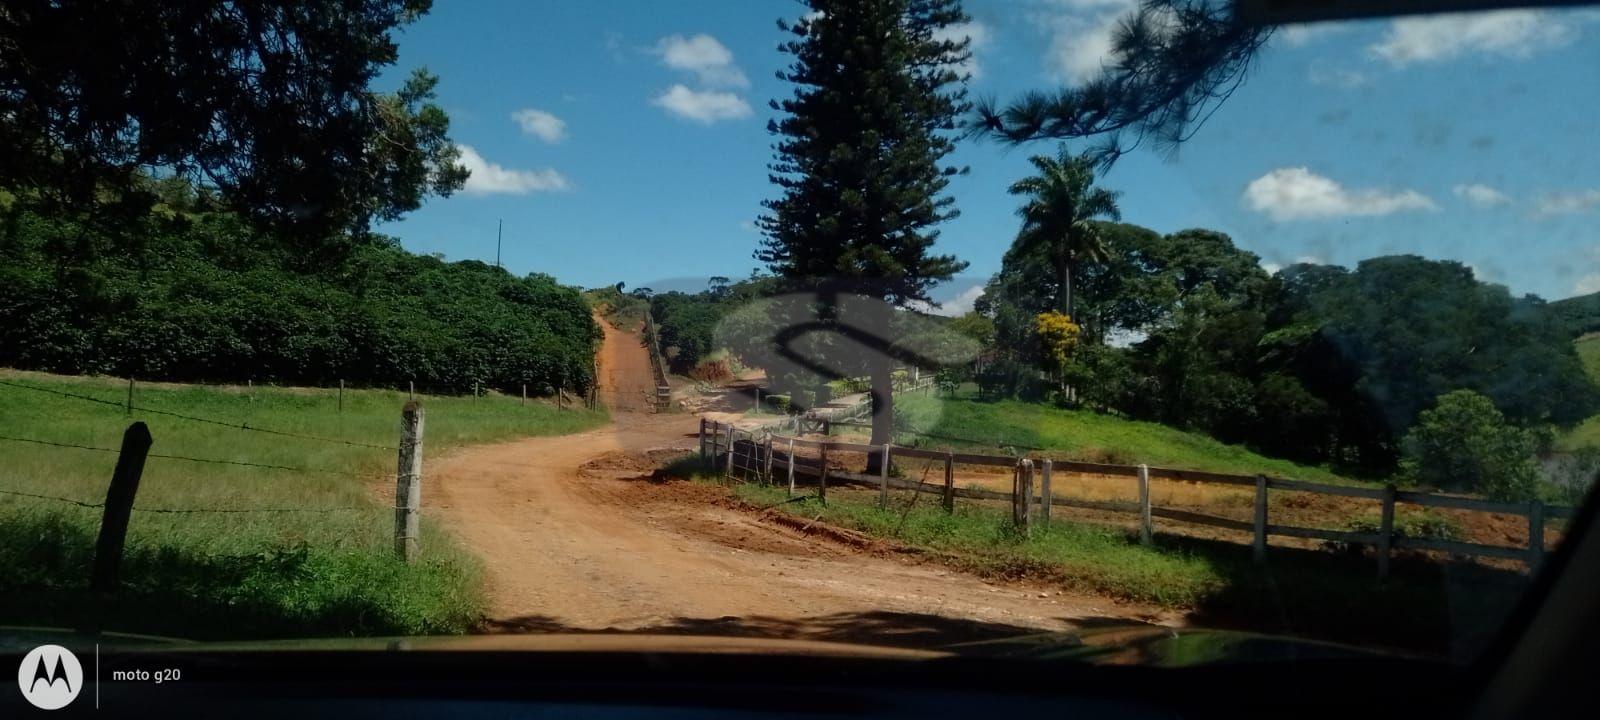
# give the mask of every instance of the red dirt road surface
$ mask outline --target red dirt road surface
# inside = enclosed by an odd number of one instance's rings
[[[647,357],[636,335],[603,323],[606,333],[601,359],[600,396],[613,409],[613,424],[577,435],[526,439],[469,449],[443,458],[430,468],[430,505],[486,566],[490,604],[489,630],[555,632],[605,629],[835,639],[922,646],[1047,629],[1067,629],[1088,618],[1108,616],[1165,620],[1148,608],[1120,605],[1106,599],[1062,594],[1057,588],[990,582],[945,567],[851,547],[730,505],[717,488],[687,482],[651,483],[650,468],[671,449],[693,449],[698,419],[690,414],[645,413],[653,387]]]

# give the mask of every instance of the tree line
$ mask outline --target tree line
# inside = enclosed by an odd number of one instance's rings
[[[452,262],[403,250],[395,239],[365,232],[352,240],[339,261],[308,269],[296,249],[180,178],[147,179],[138,187],[156,198],[146,215],[126,218],[114,233],[85,213],[69,214],[12,193],[0,192],[0,365],[62,373],[98,373],[177,381],[262,381],[316,385],[347,382],[404,387],[408,382],[469,388],[475,383],[516,393],[524,383],[537,393],[561,384],[581,393],[593,382],[592,356],[601,336],[580,293],[541,273],[519,277],[479,261]]]

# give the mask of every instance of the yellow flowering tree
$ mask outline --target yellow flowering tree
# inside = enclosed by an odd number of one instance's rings
[[[1064,368],[1071,353],[1078,343],[1082,328],[1066,314],[1054,310],[1037,315],[1035,322],[1035,330],[1040,342],[1042,361],[1047,368],[1058,372]]]

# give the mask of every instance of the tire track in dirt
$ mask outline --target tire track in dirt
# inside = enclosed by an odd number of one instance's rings
[[[429,471],[431,505],[486,566],[490,607],[488,629],[507,631],[562,631],[610,629],[773,635],[882,641],[887,643],[928,642],[927,626],[944,622],[964,625],[975,636],[1068,628],[1096,617],[1152,617],[1151,609],[1119,605],[1103,598],[1071,596],[1050,588],[992,583],[941,566],[898,561],[820,539],[714,501],[661,497],[661,493],[718,492],[688,483],[651,484],[638,458],[653,450],[694,447],[695,415],[620,412],[607,427],[575,435],[526,439],[466,449],[438,461]],[[601,397],[625,398],[640,374],[650,384],[650,370],[637,336],[603,324],[607,334],[602,356]]]

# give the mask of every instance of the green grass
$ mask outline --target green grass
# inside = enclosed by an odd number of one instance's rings
[[[1117,464],[1148,464],[1153,466],[1241,474],[1264,474],[1293,479],[1340,482],[1347,480],[1330,470],[1262,456],[1241,446],[1225,444],[1207,436],[1153,423],[1127,420],[1090,411],[1062,409],[1050,405],[1012,400],[989,402],[929,395],[911,394],[897,398],[897,408],[904,411],[918,431],[941,437],[921,438],[921,444],[990,451],[1009,446],[1042,448],[1061,458]],[[951,441],[945,438],[962,438],[972,442]]]
[[[1028,578],[1119,601],[1135,601],[1187,612],[1190,622],[1199,627],[1225,627],[1465,657],[1483,647],[1525,583],[1518,575],[1467,564],[1449,568],[1418,558],[1396,557],[1390,579],[1380,584],[1374,577],[1374,559],[1349,553],[1272,547],[1266,567],[1253,564],[1247,544],[1158,535],[1154,544],[1145,547],[1127,530],[1059,519],[1024,536],[1011,529],[1008,509],[995,504],[959,500],[954,513],[946,514],[934,496],[896,493],[887,509],[877,508],[875,491],[831,488],[825,505],[810,497],[788,503],[785,489],[749,483],[731,489],[745,503],[890,539],[929,554],[947,564],[995,578]],[[691,457],[668,469],[675,475],[713,482],[697,459]]]
[[[392,487],[396,452],[243,431],[137,411],[132,419],[146,421],[155,440],[150,452],[332,471],[296,472],[151,458],[146,465],[129,529],[122,594],[104,607],[84,591],[101,511],[54,501],[0,496],[0,615],[9,624],[75,626],[93,621],[110,630],[202,638],[447,633],[471,630],[483,611],[478,565],[424,510],[421,560],[409,566],[392,557],[393,511],[373,495],[373,488]],[[134,400],[136,406],[302,434],[394,447],[404,392],[346,390],[342,414],[332,390],[139,385]],[[425,464],[460,446],[516,437],[576,432],[604,423],[604,414],[492,397],[422,397],[425,414]],[[98,447],[117,447],[129,421],[122,409],[0,385],[0,435]],[[0,489],[101,502],[117,455],[110,453],[0,441]],[[123,381],[3,372],[0,379],[121,402],[127,397]],[[139,509],[293,509],[287,512],[165,514]]]
[[[1558,451],[1571,452],[1587,448],[1600,447],[1600,414],[1586,420],[1570,429],[1561,432],[1557,435],[1555,446]],[[1574,343],[1581,361],[1592,381],[1600,383],[1600,333],[1591,333],[1579,337]]]

